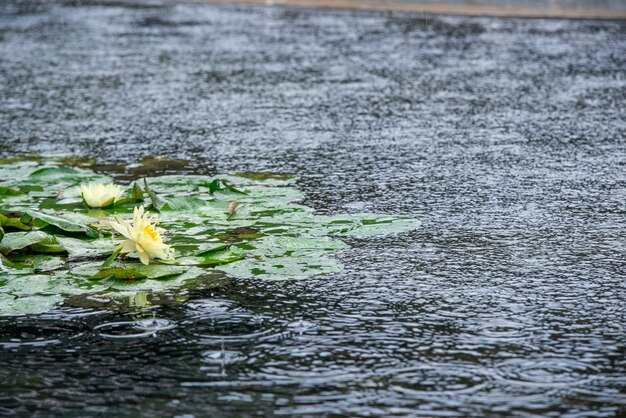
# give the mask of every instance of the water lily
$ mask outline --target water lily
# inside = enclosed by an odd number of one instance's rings
[[[122,187],[112,184],[90,183],[85,183],[80,185],[79,190],[81,197],[86,205],[91,208],[100,208],[112,205],[114,202],[118,201],[123,193]]]
[[[125,254],[137,251],[141,262],[147,266],[151,260],[156,258],[164,260],[172,260],[174,257],[174,251],[171,246],[164,243],[161,236],[163,230],[157,227],[158,221],[155,217],[149,218],[143,206],[134,207],[133,217],[132,221],[123,220],[117,217],[109,223],[113,229],[122,235],[127,239],[116,248],[115,252]]]

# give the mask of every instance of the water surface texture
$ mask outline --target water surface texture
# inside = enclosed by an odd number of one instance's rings
[[[154,154],[190,160],[172,171],[210,174],[250,170],[294,173],[309,205],[320,213],[369,212],[407,215],[424,221],[421,230],[382,238],[343,238],[351,247],[336,255],[345,266],[341,273],[299,281],[236,280],[226,287],[194,291],[188,301],[157,308],[156,314],[170,325],[153,337],[107,338],[103,332],[124,334],[123,323],[151,313],[115,313],[65,307],[37,316],[0,319],[0,415],[83,416],[239,416],[262,415],[335,416],[613,417],[626,415],[626,317],[624,205],[626,201],[625,98],[626,25],[622,22],[439,17],[395,13],[208,5],[103,4],[99,6],[3,1],[0,19],[0,155],[66,153],[94,156],[102,163],[126,163]]]

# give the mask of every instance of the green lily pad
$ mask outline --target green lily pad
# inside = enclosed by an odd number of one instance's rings
[[[42,313],[50,310],[64,300],[63,295],[44,295],[22,296],[18,297],[11,294],[0,294],[0,315],[5,316],[25,315]]]
[[[21,222],[27,225],[39,228],[44,228],[50,226],[65,232],[79,234],[83,234],[90,238],[97,238],[99,235],[97,231],[88,226],[80,224],[64,218],[31,210],[24,213],[20,219]]]
[[[206,205],[206,201],[192,196],[186,196],[182,197],[177,197],[165,199],[164,202],[165,202],[161,208],[161,211],[173,211],[177,212],[188,211],[193,210]]]
[[[107,268],[101,268],[97,263],[82,266],[71,269],[72,274],[92,279],[98,279],[111,278],[119,280],[158,279],[163,279],[179,275],[185,273],[187,269],[175,266],[154,264],[148,265],[144,265],[139,263],[117,264]]]
[[[221,246],[213,250],[204,251],[195,256],[180,257],[175,262],[180,265],[193,265],[207,267],[212,266],[216,266],[230,263],[244,259],[246,255],[245,251],[231,248],[230,244],[229,245]]]
[[[357,215],[322,216],[318,217],[321,226],[323,224],[324,233],[331,235],[342,235],[360,237],[365,237],[395,233],[401,233],[419,228],[421,224],[420,220],[394,216],[373,214],[361,214]]]
[[[141,188],[137,182],[134,182],[131,191],[132,198],[136,200],[143,200],[144,196],[143,192]]]
[[[73,260],[83,258],[101,258],[107,256],[112,253],[119,243],[118,241],[111,238],[101,238],[94,240],[90,240],[61,236],[60,235],[55,237],[60,245],[65,249],[68,254],[68,259]]]
[[[16,229],[20,230],[27,231],[32,229],[32,227],[21,222],[19,218],[12,217],[8,217],[0,214],[0,226],[8,228]]]
[[[65,257],[60,257],[55,255],[39,254],[24,254],[14,253],[6,257],[2,256],[4,265],[13,269],[12,274],[31,274],[34,272],[39,272],[52,271],[60,268],[65,267],[66,261]]]
[[[28,232],[14,232],[5,234],[4,237],[0,243],[0,253],[6,255],[14,251],[25,249],[29,247],[37,246],[39,244],[42,246],[38,248],[44,249],[48,246],[58,246],[58,242],[55,237],[42,231],[32,231]],[[51,251],[55,253],[59,251]]]
[[[18,195],[23,194],[23,192],[17,189],[16,189],[9,187],[4,186],[0,186],[0,197],[4,195]]]
[[[69,177],[73,178],[77,177],[80,173],[79,169],[69,167],[61,166],[55,166],[51,167],[46,167],[38,169],[32,172],[29,177],[52,179],[65,178]]]
[[[240,172],[235,175],[238,176],[257,181],[266,181],[283,182],[287,182],[295,180],[297,178],[294,176],[289,174],[266,172],[251,172]]]

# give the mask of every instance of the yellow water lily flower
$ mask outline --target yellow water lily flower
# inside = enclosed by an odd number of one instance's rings
[[[86,205],[91,208],[100,208],[108,206],[119,200],[123,192],[123,188],[117,185],[112,184],[90,183],[80,185],[79,190],[81,197]]]
[[[163,231],[161,228],[157,228],[158,221],[155,217],[149,218],[143,206],[134,207],[133,217],[132,221],[122,220],[116,216],[115,221],[110,222],[111,227],[127,239],[116,248],[116,251],[124,254],[137,251],[140,259],[144,265],[148,265],[150,261],[156,258],[164,260],[172,260],[174,257],[174,251],[170,245],[164,244],[161,235]]]

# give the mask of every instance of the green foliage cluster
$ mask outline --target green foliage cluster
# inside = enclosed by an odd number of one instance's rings
[[[147,301],[137,295],[159,292],[182,293],[190,286],[209,286],[224,282],[224,277],[241,278],[286,279],[301,278],[340,271],[341,265],[331,254],[347,246],[336,236],[367,236],[407,231],[419,227],[419,221],[401,217],[369,214],[329,216],[316,215],[311,208],[296,203],[303,198],[302,192],[294,188],[294,177],[264,173],[245,173],[212,177],[193,175],[164,175],[127,181],[127,189],[122,199],[106,209],[90,209],[84,205],[76,187],[85,182],[113,182],[112,178],[90,169],[89,163],[78,164],[79,159],[47,159],[28,157],[0,161],[0,310],[0,315],[15,315],[45,312],[61,302],[75,304],[81,300],[93,306],[113,300]],[[103,263],[123,238],[112,233],[105,221],[114,216],[130,218],[133,208],[143,204],[149,211],[158,212],[166,241],[174,247],[177,256],[173,262],[142,265],[133,253],[103,268]],[[228,212],[232,201],[239,202],[234,216]]]

